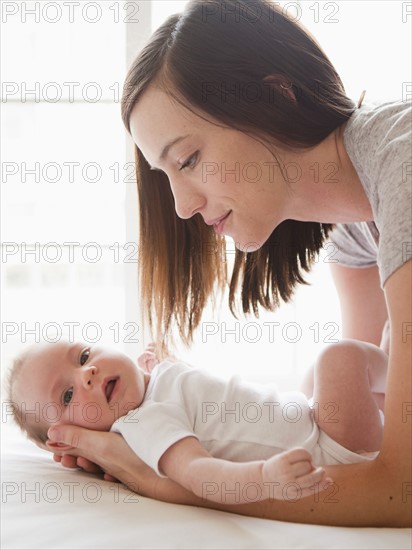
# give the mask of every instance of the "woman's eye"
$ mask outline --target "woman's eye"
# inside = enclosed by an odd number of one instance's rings
[[[185,161],[179,170],[180,171],[188,167],[193,168],[193,167],[195,164],[198,156],[198,152],[195,153]]]
[[[69,405],[73,397],[73,388],[69,388],[71,389],[66,390],[63,395],[63,405],[65,406]]]
[[[82,352],[80,356],[80,365],[83,366],[87,361],[89,357],[90,353],[90,351],[88,350],[86,350]]]

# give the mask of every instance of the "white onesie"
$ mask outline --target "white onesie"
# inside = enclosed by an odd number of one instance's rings
[[[139,407],[116,421],[110,430],[120,433],[138,456],[161,476],[165,477],[159,469],[159,460],[166,450],[177,441],[189,436],[195,437],[212,456],[236,462],[245,462],[255,460],[264,460],[276,454],[297,446],[305,448],[312,453],[314,464],[348,464],[373,459],[378,453],[357,454],[343,447],[318,428],[314,421],[309,403],[302,392],[279,392],[275,384],[259,385],[242,381],[238,375],[227,381],[184,364],[165,361],[155,367],[152,372],[143,403]]]

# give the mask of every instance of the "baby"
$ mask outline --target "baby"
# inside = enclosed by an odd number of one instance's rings
[[[259,385],[243,382],[238,376],[226,381],[177,361],[158,362],[151,348],[145,351],[136,364],[126,355],[99,346],[62,342],[32,346],[15,361],[9,379],[9,397],[16,421],[30,438],[45,448],[52,449],[46,433],[52,424],[72,424],[96,430],[119,432],[138,456],[161,476],[170,478],[203,499],[230,504],[247,502],[253,492],[253,500],[302,498],[333,484],[321,465],[369,461],[377,455],[382,441],[382,416],[388,356],[374,345],[358,341],[344,340],[323,350],[306,382],[306,392],[279,392],[274,385]]]

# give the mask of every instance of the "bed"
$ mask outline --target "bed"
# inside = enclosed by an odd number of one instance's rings
[[[2,423],[2,549],[132,549],[145,548],[168,549],[186,548],[253,549],[411,549],[412,529],[345,528],[305,525],[246,517],[236,514],[160,502],[134,494],[122,485],[105,481],[80,471],[68,471],[53,462],[51,454],[41,450],[25,439],[12,423]]]

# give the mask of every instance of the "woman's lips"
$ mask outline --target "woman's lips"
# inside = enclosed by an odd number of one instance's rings
[[[225,224],[232,211],[229,211],[221,220],[216,223],[213,224],[214,229],[216,233],[221,234],[223,233],[224,227]]]

